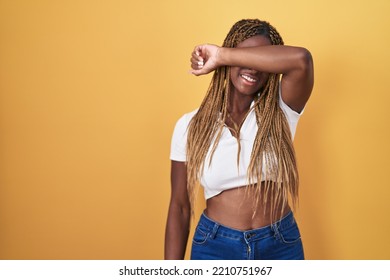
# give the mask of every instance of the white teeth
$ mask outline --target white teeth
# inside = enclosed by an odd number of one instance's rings
[[[241,77],[250,82],[256,82],[256,79],[255,79],[243,74],[242,76],[241,74]]]

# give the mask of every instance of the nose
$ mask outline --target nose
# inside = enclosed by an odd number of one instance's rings
[[[251,69],[246,69],[246,72],[249,74],[255,75],[259,72],[257,70]]]

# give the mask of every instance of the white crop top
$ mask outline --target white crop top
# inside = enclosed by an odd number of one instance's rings
[[[203,185],[205,198],[207,199],[217,195],[223,191],[237,187],[247,185],[247,170],[250,162],[250,158],[254,141],[258,128],[256,120],[255,112],[252,107],[254,103],[252,101],[251,110],[244,121],[240,130],[240,139],[241,149],[239,162],[239,166],[237,166],[238,145],[237,140],[231,133],[229,129],[224,125],[222,134],[213,156],[211,164],[208,164],[210,155],[211,148],[207,154],[203,173],[200,179],[200,184]],[[186,114],[180,118],[177,122],[173,133],[171,145],[170,159],[175,161],[186,162],[186,154],[187,128],[190,121],[197,111],[197,110]],[[288,121],[293,139],[295,134],[297,123],[303,112],[299,113],[292,110],[282,99],[279,90],[279,103]]]

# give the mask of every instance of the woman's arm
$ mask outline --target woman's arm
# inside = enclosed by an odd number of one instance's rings
[[[166,227],[165,240],[165,246],[164,259],[184,259],[189,232],[190,222],[190,206],[187,189],[187,179],[186,166],[184,162],[172,161],[171,168],[171,196]]]
[[[238,48],[224,48],[213,45],[201,45],[194,48],[191,59],[192,69],[191,73],[195,75],[201,75],[209,73],[217,68],[221,66],[236,66],[256,70],[261,72],[282,74],[282,95],[283,101],[295,111],[300,112],[304,107],[312,91],[314,80],[313,61],[310,52],[304,48],[279,45],[271,45],[255,47]]]

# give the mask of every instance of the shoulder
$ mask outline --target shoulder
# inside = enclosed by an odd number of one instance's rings
[[[181,128],[187,128],[189,123],[197,112],[198,110],[198,108],[190,112],[186,113],[179,118],[176,123],[176,129],[180,127]]]
[[[186,148],[187,136],[188,126],[191,120],[198,110],[199,109],[197,109],[193,111],[185,114],[181,117],[180,117],[176,123],[172,137],[171,144],[171,148],[170,159],[176,161],[185,162],[186,160]]]

